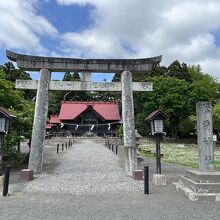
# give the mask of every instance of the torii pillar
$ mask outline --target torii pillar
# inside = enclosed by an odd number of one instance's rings
[[[40,173],[42,172],[43,150],[43,145],[45,134],[45,126],[47,121],[48,105],[48,100],[49,86],[51,75],[51,71],[47,69],[41,69],[40,72],[40,77],[38,82],[37,97],[36,96],[35,112],[33,125],[31,143],[30,155],[29,160],[28,169],[33,170],[34,173]]]
[[[125,169],[129,175],[132,175],[133,169],[134,171],[137,167],[137,157],[136,152],[135,133],[134,112],[133,96],[132,83],[132,75],[130,71],[123,71],[121,75],[122,95],[122,112],[123,126],[124,142],[125,162]]]

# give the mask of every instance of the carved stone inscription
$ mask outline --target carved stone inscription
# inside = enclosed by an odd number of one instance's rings
[[[87,82],[79,81],[81,82],[67,81],[50,81],[49,91],[50,90],[57,90],[78,91],[121,91],[121,83],[119,82]],[[16,80],[16,88],[21,89],[33,89],[33,90],[37,89],[38,83],[38,81],[34,80]],[[132,86],[133,91],[153,91],[153,86],[151,82],[134,82],[133,81]]]
[[[208,171],[214,171],[214,158],[213,139],[212,141],[213,136],[212,117],[211,109],[212,109],[211,103],[207,102],[200,102],[196,104],[197,116],[197,136],[198,140],[199,156],[199,166],[200,170],[205,172]]]

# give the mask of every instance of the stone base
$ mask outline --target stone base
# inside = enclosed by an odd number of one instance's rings
[[[178,183],[174,183],[178,191],[182,192],[192,201],[202,200],[213,201],[220,201],[220,172],[204,172],[193,170],[187,170],[185,175],[183,176],[179,176],[179,181]]]
[[[179,192],[188,198],[190,199],[188,200],[195,201],[213,201],[220,202],[220,193],[196,193],[194,192],[190,189],[181,184],[182,183],[176,182],[178,183],[173,183],[176,187],[177,191]]]
[[[166,176],[162,174],[153,174],[153,184],[155,185],[166,186],[167,184]]]
[[[33,180],[33,170],[28,169],[24,169],[22,170],[21,171],[21,177],[22,181],[26,181],[25,182]]]
[[[4,182],[4,176],[0,176],[0,187],[3,186]]]
[[[135,170],[134,169],[133,174],[132,176],[134,180],[143,180],[143,170]]]

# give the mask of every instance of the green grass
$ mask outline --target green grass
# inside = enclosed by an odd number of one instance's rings
[[[161,146],[161,154],[164,154],[164,157],[162,159],[163,161],[178,164],[185,165],[185,166],[197,168],[198,166],[198,150],[197,145],[191,144],[185,144],[185,147],[180,147],[179,148],[177,144],[166,144],[162,143]],[[139,150],[142,155],[147,157],[154,158],[155,146],[156,148],[155,144],[147,144],[149,145],[139,147]],[[220,149],[215,149],[215,166],[217,170],[220,170]],[[145,150],[151,150],[151,154],[146,154],[142,151]]]

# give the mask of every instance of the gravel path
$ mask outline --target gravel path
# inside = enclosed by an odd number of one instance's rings
[[[56,168],[53,173],[49,174],[45,173],[38,175],[36,179],[28,183],[24,191],[33,192],[51,192],[68,193],[77,195],[81,195],[87,193],[91,194],[101,192],[116,192],[122,191],[139,192],[143,190],[143,181],[136,181],[127,175],[123,168],[119,167],[119,161],[118,156],[113,153],[106,148],[102,144],[88,143],[84,144],[75,144],[74,147],[70,148],[64,152],[58,155],[61,162]]]

